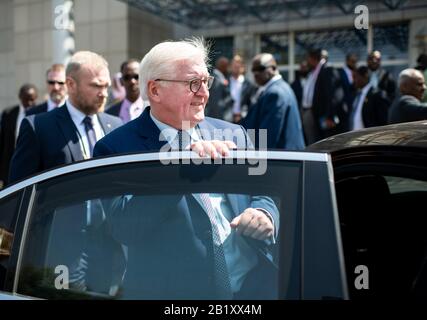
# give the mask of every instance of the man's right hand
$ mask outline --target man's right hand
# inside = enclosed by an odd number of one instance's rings
[[[228,156],[231,149],[238,149],[235,143],[231,141],[209,140],[211,141],[200,141],[193,143],[190,147],[191,150],[197,153],[201,157],[210,156],[213,160],[221,156]]]

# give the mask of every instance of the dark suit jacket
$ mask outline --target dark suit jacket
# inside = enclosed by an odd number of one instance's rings
[[[372,88],[368,91],[364,103],[362,107],[362,117],[365,128],[385,125],[387,124],[388,112],[391,103],[390,102],[385,91],[383,90],[376,90]]]
[[[159,141],[160,131],[156,125],[152,120],[149,113],[150,109],[148,106],[140,116],[124,125],[113,133],[106,136],[98,141],[94,149],[94,156],[105,156],[115,154],[120,154],[147,151],[151,151],[156,152],[166,145],[166,141]],[[245,149],[250,145],[245,131],[241,126],[232,124],[218,119],[206,117],[198,126],[204,139],[209,140],[217,139],[218,140],[225,140],[225,136],[219,136],[215,135],[214,129],[230,129],[235,130],[236,135],[233,139],[239,149]]]
[[[226,112],[230,110],[233,104],[233,100],[230,94],[229,84],[224,84],[220,79],[224,77],[220,75],[222,73],[215,68],[212,73],[215,79],[209,91],[210,96],[207,104],[205,112],[207,116],[220,119],[223,119]]]
[[[389,72],[381,68],[380,70],[379,68],[378,81],[378,89],[384,90],[387,94],[387,98],[388,98],[390,102],[393,102],[396,96],[396,82],[393,78],[392,74]]]
[[[351,113],[352,108],[354,99],[356,96],[356,91],[357,91],[353,84],[348,79],[347,74],[343,68],[342,67],[339,71],[340,76],[341,80],[341,84],[344,92],[343,102],[342,113],[340,120],[342,119],[343,121],[348,122],[343,124],[344,130],[347,131],[349,130],[349,122],[348,124],[349,117]]]
[[[19,112],[19,106],[15,106],[7,109],[3,111],[1,118],[0,129],[0,179],[4,185],[7,184],[10,163],[13,153],[15,149],[16,131],[16,124]]]
[[[48,104],[47,101],[43,103],[38,105],[31,108],[26,111],[26,116],[38,114],[47,112],[48,108]]]
[[[325,63],[321,68],[317,78],[313,95],[312,111],[316,121],[317,128],[322,136],[318,138],[323,138],[345,131],[345,127],[348,117],[348,113],[343,110],[344,92],[341,82],[341,78],[337,69],[327,66]],[[336,128],[331,130],[322,128],[321,125],[322,120],[326,118],[333,119],[337,116],[340,121]]]
[[[9,181],[14,182],[44,170],[84,159],[81,148],[77,131],[66,106],[55,109],[50,112],[30,116],[24,119],[22,123],[16,149],[12,159]],[[122,124],[120,119],[103,113],[99,113],[98,118],[105,134],[107,134]]]
[[[128,261],[124,286],[125,298],[169,299],[215,299],[213,280],[213,265],[212,238],[210,221],[203,209],[191,194],[182,194],[178,191],[176,195],[163,196],[161,201],[156,197],[145,196],[135,197],[123,208],[119,199],[109,215],[113,236],[120,242],[128,245]],[[123,153],[150,151],[158,151],[167,143],[159,140],[160,131],[149,115],[150,110],[148,106],[141,115],[98,141],[94,150],[94,156],[104,156]],[[235,216],[248,207],[262,208],[271,213],[277,230],[279,226],[278,210],[273,201],[265,197],[251,197],[243,195],[227,195]],[[240,149],[251,147],[244,130],[239,126],[215,119],[207,118],[198,125],[204,139],[208,135],[214,136],[214,129],[229,129],[241,132],[243,139],[238,139]],[[266,245],[258,241],[256,249],[260,260],[265,261],[270,259],[263,250]],[[256,280],[262,282],[262,277],[260,272]],[[269,271],[270,277],[275,271]]]
[[[114,116],[119,117],[120,111],[123,101],[121,101],[109,107],[105,112],[106,113]]]
[[[393,124],[394,123],[408,122],[422,120],[427,120],[427,104],[421,102],[413,96],[404,95],[395,101],[390,109],[389,114],[389,123]]]
[[[267,148],[272,148],[292,150],[302,150],[305,146],[300,116],[296,99],[291,87],[283,80],[281,79],[274,82],[265,89],[258,99],[257,103],[253,106],[245,119],[243,119],[242,124],[246,129],[255,129],[256,134],[255,141],[256,148],[260,148],[260,143],[258,135],[260,129],[267,129]]]

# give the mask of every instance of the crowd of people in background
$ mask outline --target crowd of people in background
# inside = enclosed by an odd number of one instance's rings
[[[277,63],[273,55],[269,53],[257,54],[248,65],[239,54],[231,58],[218,57],[210,74],[215,78],[209,91],[209,98],[205,108],[205,115],[240,125],[247,130],[255,130],[255,147],[286,150],[301,150],[312,143],[339,133],[387,124],[427,119],[427,104],[425,79],[427,75],[427,54],[420,54],[416,67],[401,71],[397,80],[381,65],[381,53],[375,49],[367,55],[366,64],[359,63],[357,54],[351,53],[347,54],[343,68],[338,68],[328,65],[328,51],[317,48],[308,50],[305,60],[301,62],[294,81],[290,84],[281,76]],[[140,117],[150,103],[142,97],[140,90],[140,59],[130,59],[122,63],[119,73],[113,76],[111,84],[107,61],[95,53],[87,52],[77,52],[68,65],[54,64],[46,71],[47,100],[35,106],[38,95],[38,89],[33,84],[24,84],[19,90],[19,104],[4,110],[1,115],[0,136],[0,187],[34,173],[59,165],[91,157],[95,142],[114,128]],[[111,103],[106,107],[107,97]],[[261,132],[267,133],[264,140]]]
[[[213,74],[218,84],[211,89],[211,96],[215,97],[209,104],[208,115],[243,125],[246,129],[267,130],[267,147],[290,150],[301,150],[306,146],[333,135],[359,129],[396,123],[427,119],[426,90],[425,79],[427,75],[427,54],[422,54],[417,58],[417,67],[401,70],[398,80],[381,65],[381,52],[376,49],[367,55],[366,64],[358,62],[359,58],[355,53],[348,53],[343,67],[339,68],[328,65],[328,52],[319,48],[307,50],[306,58],[301,62],[290,90],[287,82],[280,75],[276,61],[271,54],[263,53],[253,58],[251,72],[254,80],[252,84],[244,75],[244,64],[241,56],[235,56],[230,65],[227,58],[219,57]],[[240,67],[240,73],[235,69],[236,61]],[[274,90],[278,83],[281,89]],[[238,78],[242,85],[236,84]]]

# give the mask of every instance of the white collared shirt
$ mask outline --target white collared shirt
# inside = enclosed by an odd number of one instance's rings
[[[345,72],[348,80],[350,84],[353,84],[353,79],[352,70],[346,65],[344,65],[343,69]]]
[[[174,149],[179,149],[177,136],[178,134],[178,130],[162,122],[153,116],[150,111],[150,116],[153,121],[157,126],[161,132],[161,136],[159,141],[167,141],[170,146]],[[182,147],[187,150],[191,145],[191,144],[202,140],[195,128],[191,128],[185,131],[191,137],[191,141],[183,140],[188,143]]]
[[[215,212],[216,222],[218,229],[220,240],[223,245],[224,254],[230,279],[231,290],[234,294],[239,291],[248,272],[255,267],[258,262],[258,258],[255,252],[246,242],[243,238],[231,230],[230,223],[233,218],[232,210],[225,195],[219,194],[209,193],[211,204]],[[150,116],[153,121],[158,127],[163,134],[166,141],[170,144],[172,148],[176,147],[176,136],[179,131],[156,119],[150,111]],[[189,143],[202,140],[197,131],[193,128],[185,130],[190,136],[192,141]],[[194,193],[194,197],[203,208],[204,206],[200,198]]]
[[[70,114],[71,118],[75,125],[78,130],[79,139],[81,144],[83,154],[85,159],[87,159],[91,157],[88,138],[86,132],[83,122],[83,119],[87,116],[71,104],[70,100],[66,100],[66,106]],[[91,118],[96,138],[97,141],[101,139],[104,135],[104,131],[96,115],[90,115],[89,117]]]
[[[358,101],[354,115],[353,122],[353,126],[352,130],[357,130],[365,128],[363,121],[362,112],[362,107],[364,103],[367,94],[371,87],[371,83],[368,83],[362,90],[360,95],[360,99]]]
[[[20,126],[22,122],[25,117],[25,109],[21,103],[19,106],[19,111],[16,124],[15,135],[15,145],[17,140],[17,139],[19,135],[20,127]]]
[[[58,107],[62,106],[65,102],[65,100],[60,102],[59,104],[54,103],[51,99],[50,96],[47,101],[47,112],[51,111]]]
[[[326,60],[322,58],[316,67],[309,75],[306,83],[303,89],[302,105],[304,109],[308,109],[312,107],[315,87],[317,81],[318,75],[319,74],[322,67],[326,62]]]

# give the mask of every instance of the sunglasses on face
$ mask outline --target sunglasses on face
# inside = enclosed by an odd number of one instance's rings
[[[56,85],[54,84],[63,85],[66,83],[62,81],[49,80],[46,82],[50,85]]]
[[[131,81],[133,79],[137,81],[139,80],[139,75],[137,74],[133,75],[125,75],[121,78],[126,81]]]

